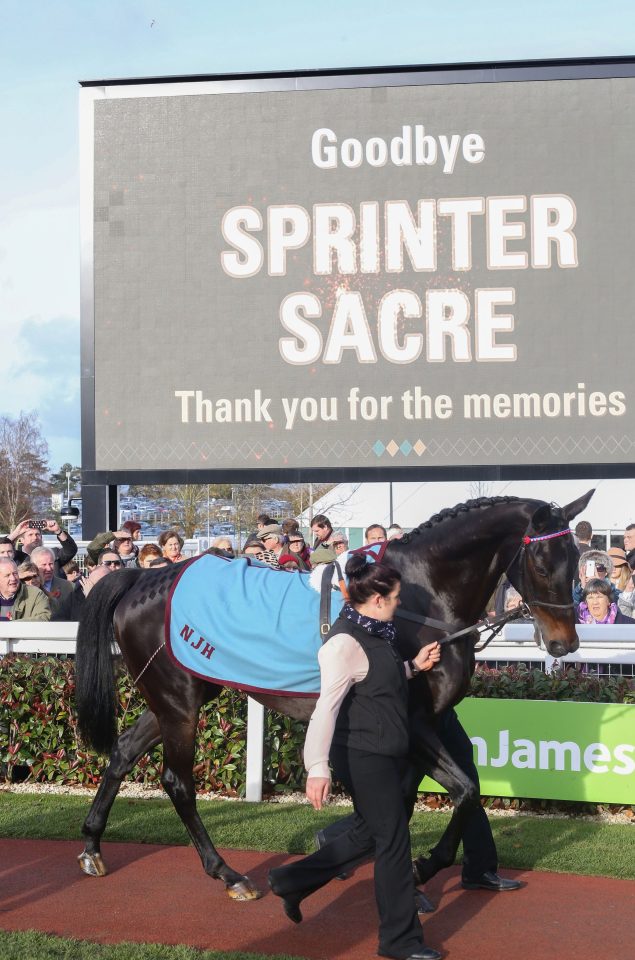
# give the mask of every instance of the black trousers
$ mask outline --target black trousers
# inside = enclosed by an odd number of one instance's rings
[[[367,859],[369,850],[375,854],[375,893],[379,915],[379,954],[401,960],[422,949],[423,943],[422,931],[415,907],[408,818],[404,799],[403,782],[407,761],[395,758],[334,746],[330,757],[335,775],[346,787],[352,797],[355,811],[350,828],[320,850],[294,863],[272,870],[270,875],[277,893],[284,895],[299,894],[306,896],[323,886],[340,873],[342,863],[356,865]]]
[[[497,851],[487,815],[480,804],[469,813],[465,823],[462,836],[463,848],[463,879],[468,882],[476,880],[486,871],[496,871],[498,866]],[[460,768],[480,787],[478,772],[473,757],[473,746],[454,709],[444,711],[439,720],[435,730],[443,744]],[[424,764],[417,762],[417,738],[426,734],[424,729],[418,730],[416,723],[410,733],[414,760],[407,769],[402,784],[408,819],[410,819],[416,799],[418,785],[426,771]],[[329,848],[335,839],[344,835],[355,827],[357,817],[353,814],[338,821],[323,830]],[[359,863],[373,855],[373,848],[371,844],[357,861],[340,861],[338,872],[348,872]],[[343,845],[338,848],[343,855],[345,849]]]

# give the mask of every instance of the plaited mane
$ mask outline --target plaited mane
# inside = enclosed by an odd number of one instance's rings
[[[400,543],[409,543],[412,537],[440,524],[445,520],[455,518],[464,513],[487,508],[501,504],[519,502],[520,498],[512,496],[498,496],[494,497],[483,497],[469,500],[465,502],[458,504],[453,507],[444,509],[439,513],[434,515],[407,534],[402,537]]]

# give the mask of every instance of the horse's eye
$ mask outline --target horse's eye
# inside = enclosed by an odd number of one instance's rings
[[[535,563],[533,568],[535,573],[539,576],[545,578],[549,576],[547,569],[539,564]]]

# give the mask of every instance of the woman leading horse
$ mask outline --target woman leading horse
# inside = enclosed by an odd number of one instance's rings
[[[155,571],[125,570],[103,579],[89,595],[78,633],[76,695],[80,733],[98,752],[110,752],[110,760],[82,830],[86,846],[79,859],[83,871],[97,877],[106,873],[99,846],[108,815],[122,781],[142,755],[163,742],[163,784],[198,851],[206,873],[223,882],[230,897],[250,900],[260,895],[249,880],[229,867],[215,848],[197,812],[193,772],[195,736],[200,708],[219,694],[220,687],[177,668],[164,648],[164,621],[169,592],[181,568],[177,565]],[[446,624],[448,634],[477,623],[501,575],[505,572],[533,613],[537,631],[552,656],[561,658],[579,647],[570,592],[578,555],[569,531],[569,522],[585,509],[592,492],[562,508],[540,501],[506,497],[480,498],[439,513],[400,540],[388,542],[384,559],[401,574],[401,608],[419,617],[434,617]],[[454,859],[465,818],[478,800],[476,788],[444,748],[433,729],[432,718],[456,704],[467,694],[475,663],[474,633],[466,632],[444,647],[441,661],[433,671],[416,676],[409,685],[410,714],[419,729],[417,762],[446,789],[456,808],[433,861],[419,861],[422,881]],[[112,649],[116,640],[127,668],[149,709],[117,738],[115,685]],[[439,629],[410,619],[398,619],[396,643],[403,660],[413,659],[424,645],[443,636]],[[299,719],[308,719],[315,701],[262,694],[255,697],[266,706]]]

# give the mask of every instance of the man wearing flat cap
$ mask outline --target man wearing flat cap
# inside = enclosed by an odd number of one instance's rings
[[[277,560],[285,551],[284,536],[281,525],[273,523],[265,526],[258,532],[258,538],[263,542],[265,549],[274,553]]]

